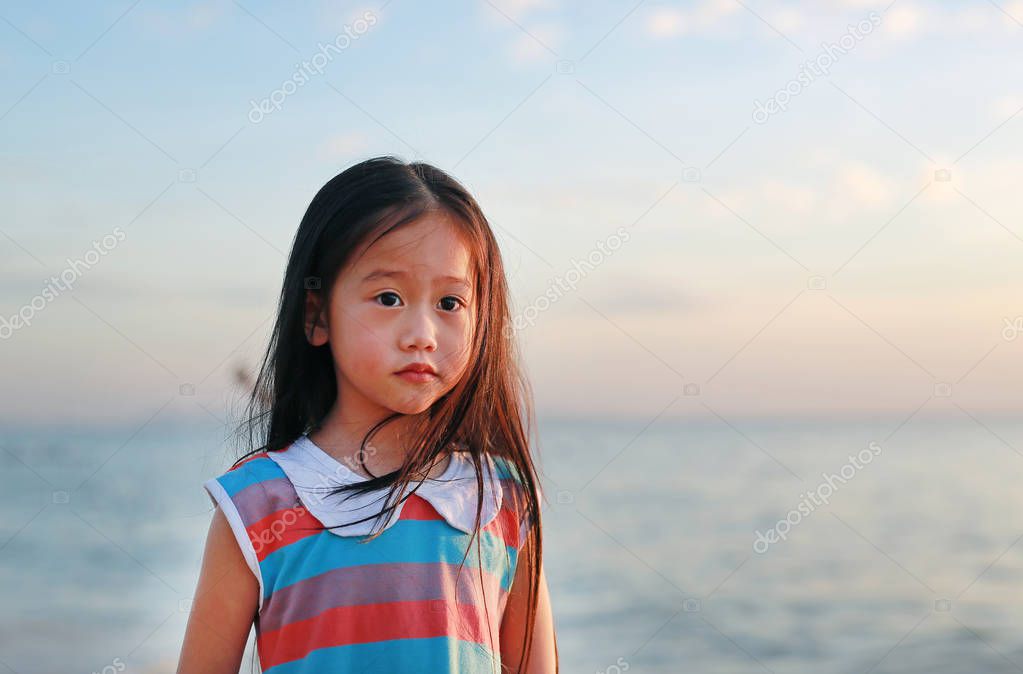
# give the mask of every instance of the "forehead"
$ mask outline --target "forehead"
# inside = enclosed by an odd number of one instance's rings
[[[435,277],[452,276],[471,279],[472,271],[472,256],[469,239],[448,213],[431,210],[415,220],[392,231],[362,249],[351,267],[357,283],[374,271],[399,271],[415,276]]]

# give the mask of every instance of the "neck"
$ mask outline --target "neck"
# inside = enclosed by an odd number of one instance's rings
[[[410,433],[417,418],[405,415],[395,418],[379,428],[362,449],[362,442],[368,432],[387,415],[376,418],[349,418],[336,404],[318,429],[309,434],[310,439],[321,449],[353,471],[365,477],[378,476],[400,469],[406,459],[408,448],[411,443]],[[435,462],[427,473],[430,478],[441,474],[448,464],[442,457],[439,462]],[[367,470],[373,475],[366,475]]]

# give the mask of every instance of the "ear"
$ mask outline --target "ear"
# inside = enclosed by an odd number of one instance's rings
[[[323,305],[323,294],[318,290],[307,290],[305,309],[305,334],[310,344],[314,346],[321,346],[327,343],[329,337],[328,324],[326,316],[326,309]]]

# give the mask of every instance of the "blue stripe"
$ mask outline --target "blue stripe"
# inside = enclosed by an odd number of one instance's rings
[[[217,479],[232,498],[243,489],[258,482],[286,476],[277,464],[268,457],[261,457],[249,461],[241,466],[224,474]]]
[[[333,569],[380,563],[460,563],[470,538],[468,534],[454,529],[444,520],[399,520],[370,543],[359,543],[361,536],[340,536],[327,530],[304,538],[272,552],[260,562],[261,574],[264,580],[264,599],[277,590]],[[508,590],[511,584],[518,550],[493,533],[480,531],[479,543],[483,560],[482,568],[499,578],[503,589]],[[469,569],[478,568],[477,541],[472,542],[465,563]],[[501,549],[506,550],[507,558],[500,554]]]
[[[398,672],[459,672],[465,674],[490,674],[501,671],[499,656],[494,656],[486,646],[448,637],[389,640],[316,649],[301,659],[274,666],[264,670],[265,674],[309,674],[325,672],[384,672],[391,674]]]
[[[495,472],[499,479],[510,479],[519,482],[518,475],[513,466],[514,465],[508,458],[500,456],[492,456],[496,468]]]

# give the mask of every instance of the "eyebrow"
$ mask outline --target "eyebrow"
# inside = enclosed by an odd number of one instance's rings
[[[382,278],[404,278],[408,276],[407,272],[398,270],[387,270],[379,269],[371,272],[362,279],[361,283],[365,283]],[[463,285],[468,288],[471,287],[468,281],[464,278],[458,276],[448,275],[437,276],[435,281],[448,281]]]

